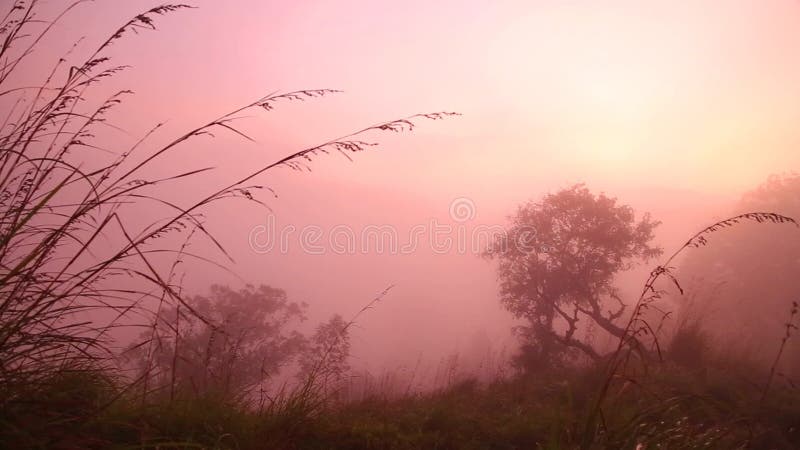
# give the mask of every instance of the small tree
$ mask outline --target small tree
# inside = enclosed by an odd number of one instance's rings
[[[157,387],[170,386],[170,392],[190,390],[198,394],[214,393],[225,396],[235,395],[277,373],[282,367],[303,350],[306,340],[302,334],[290,328],[291,324],[304,320],[304,304],[290,302],[283,290],[263,285],[256,287],[249,285],[238,291],[214,285],[208,297],[198,296],[187,300],[196,313],[185,312],[180,305],[166,309],[161,315],[154,333],[148,332],[144,337],[148,344],[138,347],[135,358],[142,369],[154,380]]]
[[[485,256],[498,259],[501,301],[504,307],[517,317],[528,321],[528,325],[518,328],[524,343],[522,364],[529,368],[537,364],[550,364],[564,357],[569,350],[577,350],[595,360],[599,358],[597,351],[579,335],[578,321],[584,317],[616,337],[622,337],[625,331],[614,322],[623,315],[626,307],[613,283],[615,275],[632,267],[636,261],[647,260],[662,254],[662,249],[651,245],[654,229],[660,224],[646,215],[637,222],[633,209],[603,194],[595,195],[582,185],[575,186],[546,196],[539,202],[529,202],[519,207],[510,228],[487,249]]]
[[[350,355],[350,337],[348,324],[340,315],[336,314],[326,322],[319,325],[308,343],[307,347],[300,357],[300,370],[298,374],[301,379],[308,377],[322,377],[323,384],[340,381],[345,374],[350,370],[348,359]]]

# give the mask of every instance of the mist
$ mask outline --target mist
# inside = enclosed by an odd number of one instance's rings
[[[164,332],[164,355],[151,358],[171,370],[169,402],[181,396],[178,341],[183,314],[194,339],[214,341],[216,314],[261,317],[259,310],[214,309],[236,294],[213,294],[220,286],[248,297],[266,294],[276,319],[272,367],[246,382],[259,387],[241,396],[250,400],[280,393],[317,366],[304,360],[316,329],[323,339],[324,323],[343,324],[324,356],[347,336],[335,375],[347,374],[351,402],[364,401],[384,389],[384,400],[430,395],[473,380],[490,390],[493,383],[558,379],[581,369],[618,376],[616,362],[630,341],[692,373],[699,367],[741,359],[767,382],[762,397],[800,369],[792,336],[797,305],[798,194],[800,91],[800,3],[788,1],[610,2],[454,2],[280,1],[193,2],[192,7],[161,11],[158,2],[35,3],[37,17],[51,21],[67,8],[17,68],[0,70],[8,152],[12,151],[18,114],[50,95],[27,92],[95,68],[80,65],[86,58],[107,57],[96,64],[126,67],[76,89],[74,110],[100,108],[109,97],[115,102],[89,134],[76,136],[64,161],[86,173],[133,170],[127,182],[151,188],[142,201],[129,199],[105,209],[121,227],[102,231],[86,253],[76,243],[54,246],[57,260],[102,261],[158,226],[181,217],[158,241],[166,250],[120,266],[104,287],[143,293],[132,314],[118,312],[125,306],[85,312],[96,323],[114,323],[102,332],[127,383],[145,383],[140,402],[146,403],[149,368],[138,376],[136,359],[147,360],[141,338]],[[491,252],[523,219],[583,201],[607,207],[632,235],[606,270],[588,264],[588,285],[604,296],[595,314],[609,314],[615,324],[604,327],[570,286],[561,291],[575,312],[551,311],[547,331],[574,345],[563,354],[544,349],[540,309],[513,309],[515,263]],[[61,206],[82,201],[83,188],[71,182],[55,190]],[[560,242],[537,241],[536,260],[553,259]],[[558,277],[516,297],[544,296],[560,282]],[[607,392],[603,389],[585,427],[594,431]],[[30,152],[46,160],[51,153],[34,132]],[[595,438],[609,449],[621,443],[585,431],[583,445]],[[273,448],[305,448],[294,435]],[[639,449],[656,442],[640,435],[627,442]],[[597,246],[606,245],[622,233],[616,224]],[[128,28],[125,22],[148,10],[157,12]],[[646,317],[649,338],[630,330]],[[7,153],[0,175],[14,181]],[[208,196],[189,219],[181,212]],[[122,25],[125,32],[94,53]],[[36,218],[28,226],[48,227],[51,220]],[[8,256],[30,245],[22,237]],[[25,12],[29,5],[15,2],[11,13]],[[10,263],[3,260],[3,274],[16,275]],[[547,229],[534,229],[535,239],[545,239]],[[735,227],[724,220],[741,214]],[[8,237],[19,228],[5,223]],[[125,253],[135,259],[138,243]],[[542,443],[539,437],[515,445]],[[35,206],[35,195],[20,203]],[[595,214],[600,206],[580,206]]]

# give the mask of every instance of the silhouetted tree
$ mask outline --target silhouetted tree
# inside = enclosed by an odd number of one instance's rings
[[[348,323],[340,315],[336,314],[328,321],[319,325],[310,339],[306,348],[300,356],[299,360],[300,368],[298,375],[302,378],[310,376],[321,378],[323,383],[340,381],[350,368],[348,361],[350,354],[350,340]]]
[[[614,275],[629,269],[638,260],[646,260],[662,254],[661,248],[651,246],[654,229],[660,224],[646,215],[638,222],[631,207],[617,204],[617,200],[601,194],[596,196],[581,184],[546,196],[540,202],[529,202],[519,207],[508,230],[487,249],[485,256],[498,259],[501,303],[518,318],[526,319],[529,324],[518,329],[524,345],[520,363],[527,367],[559,361],[569,352],[578,350],[593,359],[599,359],[599,353],[580,336],[578,322],[584,317],[616,337],[623,336],[624,330],[614,322],[623,315],[626,307],[613,284]]]
[[[148,371],[157,386],[169,386],[172,391],[190,390],[199,394],[213,393],[225,396],[234,395],[276,373],[303,350],[306,344],[306,338],[290,326],[303,320],[305,305],[289,301],[284,290],[262,285],[257,288],[250,285],[237,291],[224,286],[214,285],[209,296],[197,296],[186,301],[195,311],[190,313],[179,306],[166,309],[160,314],[156,330],[144,334],[147,344],[139,346],[135,355],[143,370]]]

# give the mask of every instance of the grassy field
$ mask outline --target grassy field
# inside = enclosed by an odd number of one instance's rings
[[[51,381],[51,392],[41,392],[3,412],[0,440],[5,448],[120,448],[323,449],[561,449],[585,448],[612,449],[639,448],[788,449],[800,447],[800,397],[792,385],[776,381],[764,397],[766,372],[740,362],[710,362],[701,367],[685,367],[668,360],[650,365],[647,375],[614,381],[605,401],[601,420],[595,428],[586,430],[587,415],[603,382],[603,368],[563,368],[549,373],[527,374],[483,385],[467,377],[429,393],[388,398],[380,393],[352,402],[335,401],[334,390],[299,390],[259,405],[242,399],[188,396],[142,403],[135,393],[120,391],[109,378],[83,371]]]

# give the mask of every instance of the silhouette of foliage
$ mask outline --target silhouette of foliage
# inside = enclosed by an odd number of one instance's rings
[[[319,325],[309,340],[307,347],[301,355],[299,360],[300,366],[300,371],[298,375],[302,378],[306,377],[314,371],[316,367],[322,362],[319,376],[327,379],[332,382],[339,381],[350,369],[348,362],[350,354],[350,337],[347,323],[340,315],[336,314],[326,322]]]
[[[256,287],[249,285],[237,291],[224,286],[213,285],[208,296],[197,296],[186,300],[205,321],[199,320],[197,314],[190,314],[179,305],[164,309],[160,315],[154,335],[148,332],[142,336],[147,345],[137,345],[131,353],[140,369],[148,373],[155,389],[169,386],[171,392],[189,392],[196,395],[212,393],[226,397],[239,393],[273,375],[303,350],[306,340],[293,326],[305,319],[304,313],[305,305],[289,301],[283,290],[264,285]]]
[[[661,254],[661,249],[651,245],[654,229],[660,224],[646,215],[637,221],[632,209],[603,194],[595,195],[582,185],[575,186],[546,196],[539,202],[529,202],[519,207],[512,219],[512,225],[485,253],[486,257],[499,259],[498,271],[502,305],[518,318],[525,319],[529,324],[518,330],[524,341],[528,364],[552,364],[571,350],[578,350],[593,359],[601,357],[596,350],[581,337],[578,322],[585,318],[615,336],[621,336],[624,330],[615,323],[625,312],[626,307],[613,283],[615,275],[632,267],[635,262],[648,260]]]

